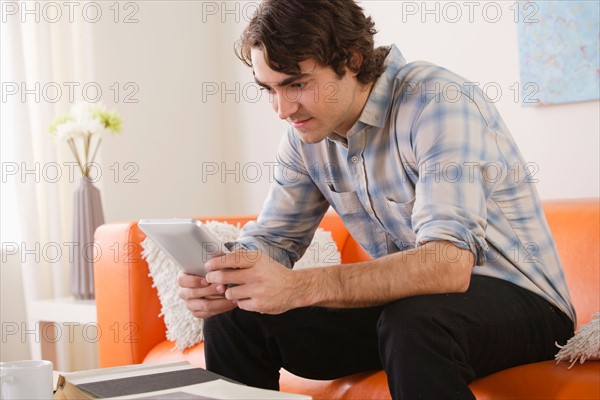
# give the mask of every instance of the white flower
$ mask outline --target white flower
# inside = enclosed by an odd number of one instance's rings
[[[86,116],[80,117],[76,119],[76,122],[82,131],[87,134],[97,134],[101,133],[104,129],[104,124],[97,118],[92,117],[90,114]]]
[[[77,119],[82,118],[86,119],[89,118],[93,118],[99,112],[107,112],[107,108],[103,103],[99,102],[94,104],[83,102],[78,102],[71,107],[71,115]]]
[[[66,121],[56,127],[55,134],[57,139],[61,141],[64,140],[74,139],[79,137],[83,137],[84,132],[80,124],[75,121]]]
[[[84,177],[89,176],[89,169],[88,165],[94,161],[102,139],[106,132],[118,133],[121,129],[121,120],[115,110],[110,111],[101,103],[91,104],[83,102],[72,106],[70,113],[62,115],[54,119],[48,128],[51,137],[60,141],[67,141]],[[81,155],[81,146],[77,146],[76,139],[82,139],[83,151]]]

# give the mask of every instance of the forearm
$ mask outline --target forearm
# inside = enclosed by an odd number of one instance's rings
[[[298,307],[315,306],[338,308],[354,308],[381,305],[402,298],[418,295],[440,293],[462,292],[468,289],[474,258],[470,251],[461,249],[448,242],[431,242],[417,248],[361,263],[296,271],[299,285]]]

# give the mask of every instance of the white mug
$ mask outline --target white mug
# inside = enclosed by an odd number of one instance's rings
[[[52,362],[43,360],[21,360],[23,361],[4,362],[0,363],[0,399],[7,400],[26,399],[30,400],[37,399],[52,399],[53,393],[53,367]]]

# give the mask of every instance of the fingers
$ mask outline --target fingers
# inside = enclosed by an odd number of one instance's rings
[[[187,307],[191,310],[195,316],[204,317],[229,310],[238,307],[245,310],[271,314],[283,313],[291,308],[289,300],[290,292],[294,290],[294,285],[289,283],[289,270],[261,252],[244,250],[213,258],[204,265],[208,271],[205,278],[192,277],[183,275],[179,278],[181,288],[180,295],[186,302]],[[206,296],[212,296],[217,294],[225,295],[225,298],[208,300]]]
[[[225,286],[230,285],[241,285],[246,283],[252,281],[253,271],[246,269],[239,270],[237,269],[228,269],[224,270],[219,270],[207,273],[206,279],[209,284],[213,284]]]
[[[224,297],[229,300],[238,302],[241,299],[245,299],[249,298],[252,289],[251,285],[245,285],[241,286],[235,286],[227,288],[224,294]]]
[[[183,288],[193,288],[204,287],[208,285],[208,283],[204,277],[193,275],[188,274],[182,271],[178,271],[177,280],[179,286]]]
[[[183,272],[179,272],[177,277],[179,286],[178,295],[184,300],[195,298],[209,297],[222,297],[226,289],[226,285],[211,285],[205,277],[187,274]]]
[[[207,271],[215,271],[225,269],[243,269],[251,267],[260,261],[262,257],[266,257],[266,255],[259,251],[251,251],[242,249],[234,252],[215,257],[207,261],[205,264]]]
[[[178,290],[178,295],[182,300],[186,301],[198,299],[211,298],[223,298],[227,286],[218,284],[208,284],[204,278],[203,279],[204,284],[198,287],[180,287]]]
[[[182,300],[186,301],[197,299],[223,299],[226,288],[226,286],[221,284],[211,284],[203,277],[187,274],[183,272],[179,272],[177,277],[179,286],[178,295]]]
[[[239,286],[231,287],[226,290],[225,295],[226,299],[237,305],[237,307],[246,311],[259,311],[255,299],[251,298],[251,294],[256,288],[251,285],[245,285],[243,286]]]
[[[203,277],[191,275],[180,272],[178,275],[178,283],[180,287],[178,290],[178,295],[185,303],[187,309],[191,311],[193,316],[197,318],[207,318],[230,310],[236,307],[236,303],[230,300],[224,298],[224,294],[227,289],[225,285],[215,284],[211,284]]]
[[[251,281],[252,275],[251,268],[258,264],[262,257],[268,257],[263,253],[259,251],[238,250],[238,251],[217,257],[208,261],[205,265],[208,272],[206,276],[206,281],[213,284],[232,285],[241,285]],[[269,257],[267,260],[271,260]]]
[[[194,299],[186,301],[186,307],[191,311],[193,316],[197,318],[208,318],[231,310],[237,307],[236,303],[226,299],[223,298],[219,299]]]

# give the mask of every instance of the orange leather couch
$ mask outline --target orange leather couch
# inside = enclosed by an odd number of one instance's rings
[[[135,222],[106,224],[98,228],[95,238],[103,252],[95,266],[95,283],[98,324],[102,334],[99,340],[99,358],[101,367],[106,367],[138,363],[186,359],[199,366],[204,366],[203,347],[202,343],[183,352],[172,349],[174,345],[166,340],[164,320],[159,316],[160,306],[156,291],[148,274],[148,266],[141,256],[141,243],[145,237]],[[600,208],[598,199],[550,201],[544,203],[544,209],[561,257],[580,325],[590,322],[593,313],[600,311],[600,237]],[[571,400],[600,399],[600,361],[591,361],[568,368],[569,364],[547,361],[511,368],[474,381],[470,386],[478,399],[567,399]],[[384,371],[362,373],[330,381],[306,380],[282,370],[280,390],[312,395],[314,399],[390,399]],[[369,258],[348,233],[337,215],[327,215],[320,226],[331,231],[346,263]],[[210,219],[243,224],[255,216]]]

